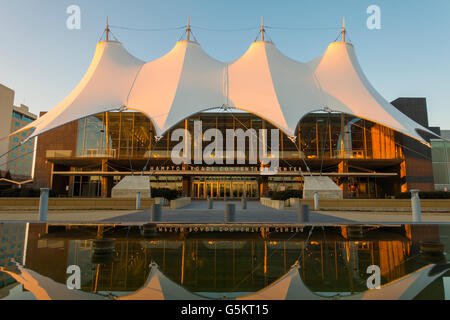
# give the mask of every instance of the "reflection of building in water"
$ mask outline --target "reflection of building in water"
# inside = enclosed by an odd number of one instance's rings
[[[58,282],[65,283],[66,279],[66,272],[68,257],[68,250],[69,240],[53,240],[41,239],[40,237],[47,232],[47,226],[44,224],[30,224],[29,226],[26,256],[26,261],[25,265],[29,268],[37,271],[44,276],[48,276]]]
[[[133,292],[140,288],[146,280],[149,273],[149,265],[152,260],[156,261],[165,275],[193,292],[254,292],[270,284],[286,273],[298,259],[302,268],[302,278],[313,292],[357,292],[366,290],[367,267],[371,265],[379,265],[382,273],[382,284],[395,280],[421,267],[425,264],[415,259],[417,252],[417,241],[439,239],[439,229],[424,226],[383,228],[365,232],[360,239],[345,239],[338,228],[327,228],[324,233],[318,229],[314,231],[310,239],[306,241],[309,229],[290,240],[282,239],[262,239],[258,236],[243,238],[236,234],[233,239],[195,238],[190,237],[183,240],[164,238],[149,240],[141,237],[137,234],[127,239],[124,235],[109,233],[109,237],[116,237],[113,252],[102,255],[94,254],[93,240],[97,235],[97,229],[77,229],[47,233],[45,225],[30,227],[26,266],[61,283],[66,283],[66,266],[74,264],[80,266],[82,273],[82,289],[88,291]]]
[[[0,266],[11,266],[12,264],[11,259],[21,262],[23,257],[24,251],[26,224],[11,224],[7,223],[5,224],[0,224]],[[15,282],[12,278],[5,274],[0,271],[0,288],[6,287]]]

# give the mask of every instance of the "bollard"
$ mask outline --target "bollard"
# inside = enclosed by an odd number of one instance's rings
[[[319,210],[319,194],[320,193],[316,192],[314,194],[314,210],[317,211]]]
[[[244,196],[241,200],[241,205],[243,210],[246,210],[247,208],[247,200]]]
[[[213,199],[208,197],[207,202],[209,211],[210,210],[214,209],[213,208]]]
[[[235,222],[235,204],[230,203],[226,203],[225,206],[225,223]]]
[[[410,190],[411,194],[411,200],[412,214],[413,222],[422,222],[421,213],[421,206],[419,194],[419,190]]]
[[[137,192],[136,195],[136,210],[141,210],[141,192]]]
[[[151,222],[159,222],[161,221],[162,211],[162,204],[153,204],[152,207],[151,212],[151,216],[150,218]]]
[[[298,218],[299,223],[308,223],[310,222],[309,217],[309,205],[301,205],[299,213]]]
[[[48,205],[49,195],[49,189],[47,188],[41,188],[40,191],[40,197],[39,216],[39,221],[42,222],[47,222]]]

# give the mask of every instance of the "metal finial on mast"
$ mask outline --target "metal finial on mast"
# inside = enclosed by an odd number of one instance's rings
[[[106,20],[106,25],[105,29],[106,37],[106,41],[109,41],[109,35],[110,31],[109,24],[109,19],[107,15]]]
[[[261,18],[261,32],[260,30],[261,34],[261,39],[264,43],[265,39],[264,41],[264,35],[265,31],[264,28],[263,15]]]
[[[188,15],[188,20],[186,32],[187,32],[187,41],[190,41],[190,34],[191,30],[190,25],[190,18]]]
[[[342,42],[344,43],[346,42],[345,38],[346,36],[345,21],[345,16],[343,19],[342,35]]]

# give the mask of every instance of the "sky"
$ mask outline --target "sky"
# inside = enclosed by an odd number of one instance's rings
[[[322,54],[330,43],[339,35],[343,17],[345,17],[348,36],[354,46],[362,68],[371,83],[389,102],[399,97],[427,97],[430,125],[450,130],[450,0],[292,0],[288,1],[242,0],[166,0],[162,1],[146,0],[0,0],[0,83],[16,91],[15,104],[27,104],[34,113],[49,110],[67,96],[78,83],[87,70],[104,29],[107,15],[113,33],[124,45],[130,53],[142,60],[149,61],[160,57],[170,51],[183,34],[183,30],[175,28],[185,26],[189,15],[194,35],[208,54],[221,61],[232,61],[238,58],[246,51],[257,36],[262,15],[270,38],[284,54],[298,61],[307,62]],[[381,29],[370,30],[367,26],[368,15],[367,8],[371,5],[378,5],[381,13]],[[73,4],[80,7],[81,29],[68,29],[66,23],[70,16],[66,9]]]

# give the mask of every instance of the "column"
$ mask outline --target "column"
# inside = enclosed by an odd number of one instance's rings
[[[101,176],[100,181],[101,179],[101,196],[102,198],[106,198],[108,197],[109,181],[109,177],[105,176]],[[108,172],[107,159],[102,159],[102,168],[101,166],[102,172]]]

